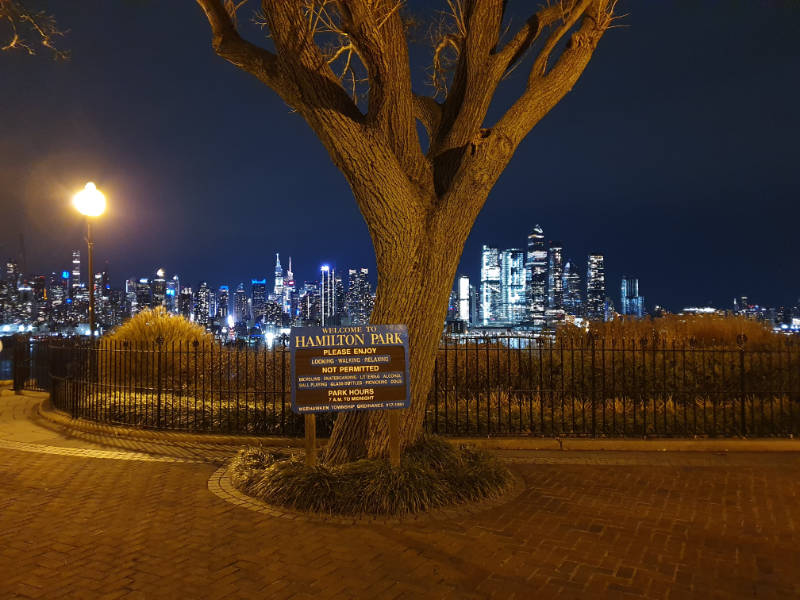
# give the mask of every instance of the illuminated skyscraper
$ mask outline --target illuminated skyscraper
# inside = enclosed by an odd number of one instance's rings
[[[280,263],[279,254],[276,253],[275,279],[274,282],[274,295],[276,299],[281,303],[284,291],[284,278],[283,271],[282,267]],[[253,300],[255,306],[255,297]],[[265,299],[266,302],[266,296]]]
[[[178,298],[178,313],[186,319],[189,320],[194,320],[194,301],[193,292],[191,287],[183,287],[180,291]]]
[[[194,316],[195,314],[194,321],[203,326],[207,326],[209,322],[210,308],[210,300],[211,290],[206,282],[201,282],[195,295]]]
[[[252,315],[254,320],[263,320],[266,313],[267,295],[266,279],[261,280],[253,279],[251,280],[252,302]],[[276,297],[280,300],[281,296],[276,293]],[[283,289],[282,278],[281,276],[281,290]],[[276,278],[276,290],[278,289],[277,284],[277,275]]]
[[[322,265],[320,272],[321,276],[320,283],[320,326],[334,325],[334,318],[337,313],[336,300],[336,284],[335,271],[327,265]]]
[[[249,300],[243,283],[240,283],[234,293],[233,301],[234,307],[234,322],[238,325],[246,322],[250,319]]]
[[[369,280],[368,279],[368,269],[362,268],[358,270],[351,268],[348,272],[348,289],[345,302],[346,306],[346,315],[350,324],[357,325],[368,323],[372,310],[372,298]]]
[[[294,275],[292,269],[292,259],[290,255],[288,268],[283,283],[284,290],[283,293],[283,304],[282,311],[288,314],[292,315],[292,308],[293,304],[296,304],[295,297],[295,286]]]
[[[587,277],[586,310],[586,317],[591,320],[605,320],[605,302],[606,294],[604,264],[604,257],[600,254],[590,254],[588,258]]]
[[[180,284],[178,275],[174,275],[165,285],[165,304],[167,311],[173,314],[178,314],[178,299],[180,291]]]
[[[471,324],[473,321],[473,316],[470,309],[471,307],[471,287],[468,276],[463,275],[458,278],[458,319]]]
[[[224,324],[227,323],[227,319],[229,312],[229,286],[225,285],[221,285],[218,290],[217,298],[216,317],[220,324]]]
[[[644,314],[644,302],[643,297],[639,295],[639,283],[637,278],[623,276],[621,284],[621,314],[627,316],[633,316],[638,318],[642,318]]]
[[[564,310],[563,275],[564,268],[563,257],[563,248],[560,242],[555,241],[551,241],[548,253],[548,307],[553,310]]]
[[[499,249],[485,246],[482,247],[481,262],[481,322],[483,326],[501,325],[502,313],[501,272]]]
[[[502,304],[501,319],[505,324],[515,325],[524,321],[526,317],[526,308],[525,253],[518,249],[506,249],[501,254],[501,300]]]
[[[153,306],[166,306],[166,292],[167,288],[163,269],[157,269],[156,276],[153,280],[152,284]]]
[[[526,285],[527,319],[540,327],[544,322],[544,318],[547,301],[547,252],[542,228],[537,224],[528,237],[528,245],[526,261]]]
[[[583,316],[583,307],[582,296],[580,286],[580,279],[577,268],[573,261],[569,260],[565,264],[562,279],[563,283],[564,305],[564,309],[567,314],[574,316]]]
[[[143,310],[146,308],[152,308],[153,304],[153,295],[150,280],[146,278],[140,278],[136,285],[136,301],[139,311]]]
[[[80,297],[80,265],[81,261],[80,256],[80,250],[74,250],[72,253],[72,270],[71,277],[70,296],[74,301]]]

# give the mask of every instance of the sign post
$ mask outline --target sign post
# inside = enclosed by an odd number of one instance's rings
[[[307,413],[304,415],[305,427],[305,462],[306,466],[312,467],[316,466],[317,462],[316,435],[316,418],[314,413]]]
[[[391,411],[388,411],[389,431],[389,442],[390,462],[392,467],[399,467],[400,463],[400,438],[399,434],[400,418],[400,412],[395,410]]]
[[[400,410],[410,407],[408,356],[408,333],[406,325],[359,325],[336,327],[304,327],[292,328],[290,340],[292,391],[291,402],[294,413],[305,415],[306,441],[306,464],[313,466],[316,462],[315,413],[356,410],[384,410],[388,412],[390,458],[392,466],[400,466]]]

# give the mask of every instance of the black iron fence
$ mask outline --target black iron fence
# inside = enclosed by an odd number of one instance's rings
[[[424,424],[429,432],[452,435],[621,436],[792,436],[800,434],[800,345],[788,343],[767,348],[702,346],[646,340],[602,341],[540,341],[525,337],[495,336],[446,339],[439,348]],[[302,435],[304,422],[290,411],[290,352],[283,341],[268,349],[180,343],[131,344],[103,341],[94,345],[60,341],[25,345],[24,377],[27,386],[50,390],[54,405],[76,417],[134,426],[177,430],[274,435]],[[329,433],[334,415],[321,415],[317,421],[320,436]]]
[[[459,435],[621,436],[793,436],[800,433],[800,345],[780,341],[770,348],[746,347],[697,347],[692,344],[652,340],[537,340],[510,336],[445,339],[440,347],[426,419],[426,428],[434,432]]]

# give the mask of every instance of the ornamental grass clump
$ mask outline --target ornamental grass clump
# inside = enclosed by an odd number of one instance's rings
[[[242,449],[231,464],[232,483],[242,492],[271,504],[303,511],[336,515],[408,515],[450,505],[494,497],[502,493],[511,481],[510,472],[499,460],[487,452],[463,447],[456,448],[440,438],[425,436],[405,452],[399,468],[394,468],[385,460],[362,460],[337,466],[306,467],[301,457],[269,452],[262,448]]]

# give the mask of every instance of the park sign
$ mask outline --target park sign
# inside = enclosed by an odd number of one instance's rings
[[[408,334],[406,325],[359,325],[335,327],[292,327],[290,336],[292,391],[291,398],[293,412],[301,414],[363,410],[403,409],[410,407],[408,358]]]

